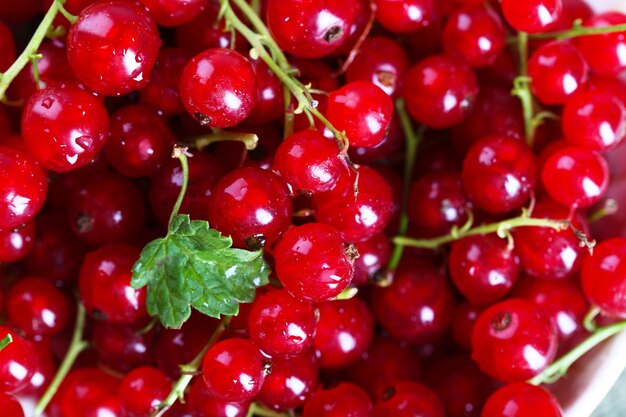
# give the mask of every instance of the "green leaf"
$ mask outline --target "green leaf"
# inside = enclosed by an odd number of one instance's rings
[[[13,340],[12,336],[10,333],[0,340],[0,351],[10,344]]]
[[[179,328],[190,316],[192,307],[205,314],[217,318],[223,315],[236,315],[239,310],[239,303],[250,302],[254,299],[256,288],[267,284],[270,270],[262,255],[262,250],[254,252],[233,248],[231,239],[210,228],[206,221],[191,221],[188,215],[176,215],[171,222],[167,236],[150,242],[143,250],[139,259],[133,267],[131,285],[137,289],[147,285],[147,308],[150,315],[158,317],[163,325],[170,328]]]

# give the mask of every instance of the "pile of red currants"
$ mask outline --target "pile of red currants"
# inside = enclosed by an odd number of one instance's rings
[[[626,140],[626,13],[595,13],[581,0],[0,0],[0,396],[1,417],[559,417],[565,415],[552,392],[571,365],[600,343],[626,329],[626,209]]]

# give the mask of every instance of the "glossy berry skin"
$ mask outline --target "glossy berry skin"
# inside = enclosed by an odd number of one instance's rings
[[[448,261],[449,271],[453,281],[458,290],[473,304],[488,304],[504,297],[512,288],[515,284],[519,275],[519,262],[514,252],[508,248],[508,242],[494,234],[479,236],[471,236],[455,242],[452,246]]]
[[[257,82],[257,98],[255,106],[246,121],[253,124],[263,124],[280,119],[284,115],[285,109],[283,86],[280,80],[268,66],[260,59],[250,61],[255,71]]]
[[[350,175],[350,171],[344,159],[340,156],[336,143],[326,138],[317,130],[303,130],[288,137],[279,145],[274,158],[274,169],[295,191],[304,190],[315,192],[325,192],[333,190],[338,184],[341,178],[345,178]]]
[[[181,74],[188,60],[187,53],[181,49],[175,48],[162,48],[159,53],[157,62],[150,77],[150,81],[144,88],[139,91],[140,102],[156,110],[160,113],[167,117],[185,112],[180,98],[178,86]]]
[[[10,147],[0,146],[0,229],[5,230],[16,228],[33,219],[42,207],[46,199],[47,187],[46,175],[36,162],[26,153]]]
[[[161,42],[154,20],[144,8],[131,2],[116,0],[96,3],[86,8],[79,14],[78,19],[71,27],[67,39],[67,51],[70,64],[79,80],[89,88],[100,94],[107,96],[122,95],[142,88],[149,82],[149,77],[156,62]]]
[[[346,71],[346,79],[349,83],[357,81],[369,81],[377,86],[390,96],[394,96],[400,87],[400,80],[408,68],[408,59],[407,54],[398,42],[390,38],[379,36],[372,36],[365,39],[351,64],[348,67]]]
[[[201,13],[205,7],[206,1],[202,0],[141,0],[141,3],[149,10],[155,21],[158,25],[168,27],[181,25],[191,20]]]
[[[242,401],[251,399],[259,393],[265,377],[264,360],[258,348],[250,340],[240,339],[228,339],[217,343],[209,349],[203,361],[202,374],[210,395],[223,400],[234,401]]]
[[[510,25],[517,30],[532,33],[544,32],[557,22],[561,15],[563,6],[561,0],[502,0],[501,4],[503,13],[505,18]]]
[[[531,87],[533,94],[543,103],[549,105],[563,104],[587,82],[589,75],[589,67],[582,55],[572,43],[563,41],[554,41],[541,46],[532,55],[528,63],[528,73],[532,80]]]
[[[175,28],[176,42],[177,46],[187,53],[193,56],[210,48],[230,48],[231,40],[231,33],[225,29],[225,19],[218,19],[218,15],[220,7],[219,2],[209,1],[205,3],[205,10],[195,18],[189,22]],[[247,42],[238,32],[235,39],[235,48],[241,52],[245,52]],[[211,21],[211,25],[206,23]]]
[[[600,91],[588,90],[577,94],[567,101],[564,108],[562,118],[562,125],[566,141],[572,145],[598,151],[606,151],[614,148],[620,144],[626,136],[626,107],[615,95],[608,91]]]
[[[618,74],[626,68],[626,59],[621,51],[626,47],[626,31],[612,33],[581,37],[575,40],[576,45],[585,58],[594,73],[606,76],[614,76]],[[617,25],[621,25],[626,23],[626,15],[619,12],[607,12],[590,17],[583,22],[583,26],[596,27],[603,27]]]
[[[373,417],[373,408],[371,400],[365,391],[358,386],[351,383],[343,382],[332,388],[318,390],[306,403],[303,410],[302,417]]]
[[[348,300],[335,300],[318,304],[319,314],[319,321],[317,325],[317,332],[313,343],[319,360],[320,368],[344,368],[356,362],[367,349],[372,339],[373,333],[374,321],[366,303],[356,297]]]
[[[256,103],[257,96],[256,75],[251,63],[237,52],[222,48],[213,48],[200,53],[187,63],[180,78],[180,94],[183,104],[187,110],[201,125],[222,128],[234,126],[240,123],[249,115]]]
[[[528,145],[521,141],[502,136],[491,136],[480,140],[471,146],[465,157],[461,176],[464,188],[471,201],[478,207],[491,214],[503,214],[520,207],[527,201],[537,182],[537,171],[534,154]]]
[[[16,327],[30,336],[57,334],[65,328],[70,318],[70,305],[66,296],[49,281],[39,277],[25,277],[12,286],[7,296],[7,313],[9,321]]]
[[[564,206],[582,208],[590,206],[600,200],[607,190],[609,179],[608,165],[604,158],[596,152],[578,147],[565,147],[552,154],[544,164],[541,176],[543,185],[550,196],[556,201]]]
[[[290,228],[277,243],[273,251],[276,265],[275,272],[286,290],[294,297],[303,301],[323,302],[337,296],[348,286],[354,275],[354,250],[347,245],[335,229],[327,225],[319,223],[311,223]]]
[[[376,20],[386,29],[395,33],[402,33],[411,32],[426,26],[433,17],[434,9],[434,0],[374,0]]]
[[[311,1],[307,0],[268,0],[266,8],[266,22],[271,34],[282,50],[298,57],[307,58],[317,58],[325,56],[336,50],[344,44],[350,35],[350,30],[356,18],[357,0],[350,0],[339,2],[328,0]]]
[[[537,417],[562,417],[563,412],[556,399],[550,392],[540,386],[536,386],[522,382],[517,382],[502,387],[492,394],[485,404],[482,412],[481,417],[522,417],[530,415]]]
[[[453,314],[451,326],[451,335],[453,340],[462,348],[469,351],[471,347],[471,337],[475,323],[479,316],[486,307],[473,305],[466,301],[456,304]]]
[[[163,372],[156,368],[150,367],[143,367],[135,369],[126,375],[121,382],[119,390],[120,401],[128,413],[129,417],[148,417],[155,411],[157,406],[167,397],[172,388],[172,383]]]
[[[312,304],[300,302],[283,289],[280,289],[257,295],[250,310],[248,318],[248,330],[251,339],[261,350],[272,356],[299,355],[312,345],[316,329],[317,317],[315,308]]]
[[[234,246],[256,250],[265,245],[272,246],[288,228],[291,224],[291,200],[287,186],[282,179],[270,171],[251,167],[244,167],[233,171],[223,177],[214,187],[208,206],[208,219],[212,227],[233,239]]]
[[[249,409],[249,401],[237,402],[233,402],[219,399],[211,396],[203,380],[200,376],[192,382],[191,387],[187,395],[189,414],[180,417],[206,417],[210,416],[215,417],[246,417]]]
[[[64,379],[55,396],[48,410],[51,416],[76,417],[104,415],[114,417],[124,417],[126,413],[118,396],[118,391],[121,380],[96,368],[82,368],[70,372]]]
[[[359,169],[358,185],[359,191],[355,198],[354,190],[348,190],[346,194],[340,197],[333,196],[321,197],[316,201],[317,209],[316,219],[321,223],[327,224],[339,231],[343,239],[348,242],[356,242],[368,239],[382,232],[392,215],[394,203],[391,187],[382,175],[373,169],[362,165]]]
[[[21,121],[22,125],[22,134],[26,148],[42,167],[57,172],[66,172],[85,165],[95,157],[105,144],[109,127],[109,118],[106,110],[102,102],[90,94],[71,84],[52,84],[33,94],[25,106]]]
[[[93,245],[100,245],[109,243],[129,241],[137,235],[143,225],[145,213],[141,190],[131,181],[127,178],[115,173],[107,173],[96,178],[92,178],[85,186],[81,187],[70,197],[67,207],[67,216],[70,226],[75,234],[82,240]]]
[[[626,303],[624,295],[626,291],[626,265],[623,261],[623,257],[626,252],[626,238],[614,238],[602,242],[595,248],[593,254],[588,256],[583,263],[581,278],[584,292],[591,302],[599,307],[605,314],[619,318],[626,318]]]
[[[528,274],[538,278],[550,280],[557,280],[570,278],[579,271],[583,259],[587,250],[579,245],[580,241],[572,229],[559,230],[543,227],[525,227],[513,230],[513,235],[515,242],[515,251],[519,258],[522,269]],[[532,217],[537,218],[566,219],[570,213],[570,209],[555,202],[549,198],[545,197],[538,200],[533,210]],[[576,213],[571,221],[575,228],[584,232],[588,230],[587,222],[580,213]]]
[[[376,402],[374,408],[374,415],[377,417],[411,417],[415,416],[432,417],[445,417],[445,412],[442,403],[435,393],[429,388],[424,385],[412,382],[399,382],[390,386]]]
[[[33,248],[35,239],[35,229],[34,222],[31,221],[15,228],[0,230],[0,262],[14,262],[25,258]]]
[[[18,392],[29,384],[30,379],[36,366],[36,357],[34,347],[29,342],[7,327],[0,326],[0,341],[10,333],[14,341],[0,351],[0,392],[10,393],[14,392]]]
[[[393,283],[389,287],[373,289],[372,298],[372,310],[377,320],[389,334],[398,340],[413,343],[429,343],[438,339],[449,326],[454,306],[454,296],[451,289],[444,276],[431,265],[421,261],[417,260],[401,264],[397,270]]]
[[[443,46],[446,54],[463,58],[473,67],[483,67],[493,64],[506,44],[506,32],[501,18],[493,9],[481,5],[460,9],[452,13],[449,17],[443,32]]]
[[[373,147],[379,144],[383,139],[389,126],[393,112],[393,103],[388,94],[371,82],[363,81],[357,81],[346,84],[339,89],[330,93],[326,113],[329,120],[338,130],[344,131],[351,145],[366,147]]]
[[[271,371],[266,377],[262,387],[256,399],[268,408],[280,411],[291,409],[301,406],[314,392],[318,384],[318,371],[317,360],[313,352],[306,352],[299,355],[286,357],[280,357],[272,358]]]
[[[364,241],[355,243],[359,256],[355,261],[355,275],[351,284],[358,287],[366,285],[375,279],[377,273],[385,268],[391,257],[392,251],[392,245],[389,239],[382,233]]]
[[[17,399],[10,395],[3,392],[0,395],[0,407],[3,411],[3,416],[8,417],[24,417],[24,413],[22,407],[20,403]]]
[[[115,324],[111,324],[101,321],[94,321],[92,327],[91,338],[90,342],[97,356],[98,362],[106,367],[121,373],[126,373],[138,367],[150,365],[154,362],[155,328],[146,332],[140,332],[146,327],[145,323],[138,323],[134,325]]]
[[[470,110],[474,99],[478,92],[476,78],[470,67],[461,60],[440,55],[436,55],[424,59],[410,69],[406,74],[404,78],[403,94],[409,114],[419,122],[429,127],[437,129],[448,128],[460,122]]]
[[[109,323],[127,324],[136,322],[147,317],[145,302],[146,292],[145,287],[138,290],[133,289],[130,284],[132,267],[139,257],[139,250],[135,247],[125,244],[111,244],[102,247],[86,255],[81,268],[79,278],[79,289],[80,297],[89,315],[96,319],[105,321]]]
[[[14,39],[12,33],[10,29],[5,23],[0,23],[0,50],[2,50],[4,54],[0,60],[0,71],[4,72],[8,69],[15,60],[16,52],[16,48]]]
[[[104,148],[108,162],[119,172],[128,177],[148,176],[152,174],[169,159],[174,141],[174,137],[165,120],[148,107],[140,105],[131,105],[120,109],[111,116],[111,122],[108,139]]]
[[[407,213],[412,225],[417,229],[419,233],[428,236],[437,236],[447,234],[453,226],[462,226],[467,220],[471,205],[464,193],[459,173],[448,171],[441,171],[428,173],[413,183],[411,188]]]
[[[479,316],[474,328],[472,338],[472,357],[484,372],[494,378],[504,382],[522,381],[533,377],[545,369],[554,359],[557,349],[557,332],[555,326],[546,314],[541,309],[525,299],[509,299],[492,305]]]

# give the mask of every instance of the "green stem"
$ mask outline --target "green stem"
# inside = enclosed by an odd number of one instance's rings
[[[246,417],[252,417],[256,416],[261,417],[289,417],[289,413],[278,412],[267,408],[260,405],[256,403],[251,403]]]
[[[593,212],[588,216],[588,222],[591,223],[597,222],[605,217],[613,215],[617,213],[619,209],[619,203],[615,200],[609,197],[602,206]]]
[[[83,339],[83,335],[86,318],[86,314],[84,306],[79,301],[75,326],[70,346],[52,381],[41,398],[39,400],[34,411],[34,416],[37,417],[43,413],[57,391],[59,387],[70,370],[80,353],[88,347],[88,343]]]
[[[180,160],[182,171],[183,176],[182,180],[181,189],[178,196],[174,206],[172,210],[168,224],[171,224],[174,218],[177,216],[185,196],[187,190],[189,175],[189,171],[187,151],[187,147],[182,147],[175,145],[172,153],[172,157]]]
[[[395,103],[396,111],[401,123],[403,130],[406,144],[404,172],[403,194],[401,210],[401,216],[398,231],[398,236],[405,236],[408,230],[409,222],[407,211],[412,178],[417,150],[422,139],[424,129],[422,128],[416,133],[414,129],[410,118],[406,110],[404,100],[399,98]],[[396,244],[391,257],[386,269],[393,272],[397,267],[401,259],[404,249],[404,245]]]
[[[226,131],[219,131],[218,133],[196,136],[189,139],[194,143],[198,149],[202,149],[214,143],[226,141],[242,142],[245,146],[247,150],[253,150],[257,147],[259,139],[258,135],[251,133],[245,133]]]
[[[37,89],[41,89],[41,83],[39,71],[37,61],[42,58],[42,54],[37,54],[30,57],[32,68],[33,78],[35,82],[36,86]]]
[[[577,20],[570,29],[562,31],[536,34],[531,35],[531,39],[551,39],[564,40],[584,36],[606,34],[626,31],[626,24],[601,27],[589,27],[583,26],[581,21]]]
[[[525,213],[521,216],[499,222],[477,226],[473,228],[469,228],[453,229],[450,234],[430,239],[416,239],[398,236],[393,239],[395,244],[419,248],[435,249],[443,245],[469,236],[496,233],[500,236],[506,237],[506,232],[512,229],[522,227],[546,227],[558,230],[564,230],[570,227],[570,222],[563,220],[559,220],[528,217]]]
[[[208,350],[221,336],[227,328],[231,320],[231,316],[223,316],[220,322],[203,348],[197,356],[189,363],[181,366],[182,375],[174,384],[169,394],[158,406],[152,416],[157,417],[163,414],[179,399],[184,398],[184,394],[187,387],[200,367]]]
[[[583,325],[586,330],[593,333],[594,332],[598,329],[597,325],[595,323],[595,318],[599,315],[601,311],[598,307],[594,306],[592,306],[589,311],[585,316],[583,320]]]
[[[74,24],[78,18],[78,17],[68,12],[63,5],[64,0],[63,2],[60,0],[55,0],[56,3],[60,13],[72,24]]]
[[[59,0],[52,3],[32,37],[24,50],[6,71],[0,75],[0,100],[4,101],[6,98],[6,92],[12,82],[22,69],[31,62],[31,57],[37,54],[37,50],[45,38],[55,18],[59,12],[59,3],[63,3],[64,1]]]
[[[626,321],[622,321],[614,324],[599,328],[588,338],[566,354],[554,362],[538,375],[528,381],[529,384],[538,385],[553,382],[565,374],[572,364],[573,364],[585,354],[602,342],[626,329]]]
[[[13,342],[13,338],[11,334],[10,333],[0,340],[0,351]]]
[[[515,78],[512,93],[520,99],[523,111],[525,134],[527,143],[532,147],[534,142],[535,130],[537,126],[534,116],[534,102],[532,93],[530,87],[531,80],[528,76],[527,68],[528,64],[528,33],[519,31],[517,39],[519,66],[519,76]]]

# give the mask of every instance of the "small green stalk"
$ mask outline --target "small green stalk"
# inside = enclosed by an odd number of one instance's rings
[[[608,326],[597,328],[592,335],[569,352],[554,362],[538,375],[528,381],[529,384],[537,385],[554,382],[564,375],[573,364],[585,354],[602,342],[626,329],[626,321],[622,321]]]
[[[259,403],[251,403],[246,417],[289,417],[288,413],[279,412],[269,409],[258,404]]]
[[[187,148],[175,145],[173,149],[172,156],[174,158],[178,158],[181,164],[182,169],[183,179],[180,191],[174,206],[172,210],[168,224],[171,224],[174,218],[177,216],[185,196],[187,190],[189,174]]]
[[[178,400],[184,400],[185,390],[199,369],[208,350],[221,336],[228,327],[231,319],[231,316],[224,316],[201,351],[192,361],[187,364],[180,366],[182,375],[174,384],[169,394],[158,406],[152,417],[158,417],[162,415]]]
[[[86,318],[86,314],[84,306],[79,301],[77,312],[76,322],[70,346],[52,381],[47,389],[36,405],[33,416],[38,417],[43,413],[56,393],[59,387],[71,369],[79,355],[88,347],[88,343],[83,339],[83,335]]]
[[[66,0],[60,1],[62,0],[55,0],[55,3],[57,3],[57,7],[59,8],[59,12],[72,24],[74,24],[78,18],[78,17],[68,12],[63,5],[64,1]]]
[[[566,30],[555,32],[549,32],[530,35],[532,39],[551,39],[562,40],[585,36],[606,34],[620,32],[626,32],[626,24],[601,27],[587,27],[582,25],[582,21],[578,18],[573,24],[572,28]]]
[[[441,246],[461,239],[469,236],[496,233],[501,237],[506,238],[509,231],[516,228],[525,227],[545,227],[552,228],[556,230],[564,230],[571,227],[570,222],[566,220],[559,220],[540,218],[533,218],[528,216],[527,212],[524,213],[518,217],[509,219],[499,222],[477,226],[472,228],[470,219],[467,225],[460,228],[453,228],[450,234],[430,239],[413,239],[402,236],[398,236],[393,239],[395,244],[400,245],[418,248],[435,249]]]
[[[198,149],[203,149],[214,143],[226,141],[242,142],[247,150],[253,150],[258,146],[259,137],[253,133],[243,133],[219,130],[218,132],[212,134],[196,136],[191,138],[190,139]]]
[[[13,338],[11,334],[10,333],[0,340],[0,351],[13,342]]]

